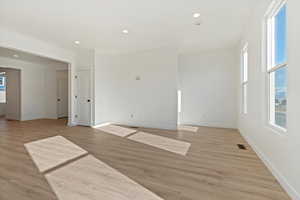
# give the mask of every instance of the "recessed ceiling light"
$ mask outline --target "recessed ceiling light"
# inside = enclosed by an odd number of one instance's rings
[[[126,29],[125,28],[122,32],[125,34],[128,34],[130,32]]]
[[[80,44],[80,41],[74,41],[75,44]]]
[[[193,16],[194,18],[198,18],[202,15],[199,13],[194,13]]]
[[[19,58],[19,55],[15,54],[14,53],[13,57],[18,58]]]

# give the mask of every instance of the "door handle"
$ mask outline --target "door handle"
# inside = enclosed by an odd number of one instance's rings
[[[58,102],[62,101],[60,100],[62,99],[57,99]]]
[[[90,98],[89,100],[88,98],[87,102],[91,102]]]

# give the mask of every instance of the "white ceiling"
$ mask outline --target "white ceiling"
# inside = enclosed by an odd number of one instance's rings
[[[0,47],[0,57],[4,57],[16,60],[18,60],[32,63],[44,65],[52,65],[58,67],[56,66],[68,67],[68,64],[63,62],[47,58],[39,56],[24,52],[16,50],[4,48]],[[19,57],[14,57],[14,55],[16,55]]]
[[[74,43],[75,39],[81,41],[80,48],[97,49],[105,51],[133,51],[156,48],[164,46],[175,46],[182,50],[196,49],[201,50],[207,49],[222,48],[234,45],[239,39],[253,7],[255,3],[262,0],[143,0],[49,0],[45,1],[37,0],[0,0],[0,25],[13,30],[36,37],[40,39],[56,43],[61,46],[68,48],[78,48]],[[197,26],[193,24],[197,21],[192,17],[195,12],[201,13],[202,26]],[[122,29],[128,29],[130,33],[126,35],[122,33]]]

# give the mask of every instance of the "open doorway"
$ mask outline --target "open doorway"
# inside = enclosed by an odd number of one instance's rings
[[[16,50],[4,48],[0,47],[0,116],[4,119],[8,119],[24,121],[42,119],[50,119],[69,118],[69,85],[70,67],[69,63],[64,62]],[[69,120],[65,119],[66,125]]]
[[[20,86],[21,82],[21,71],[17,69],[1,68],[0,66],[0,115],[2,119],[15,120],[20,120],[21,116],[21,96],[20,92],[21,92]]]

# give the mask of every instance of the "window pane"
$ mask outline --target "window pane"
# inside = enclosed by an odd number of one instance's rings
[[[271,92],[271,100],[270,117],[271,123],[281,127],[286,128],[287,118],[287,113],[286,115],[287,107],[287,67],[284,67],[279,69],[272,73],[271,74]]]
[[[275,65],[283,64],[283,63],[287,62],[287,35],[286,12],[286,5],[282,7],[279,12],[275,17]]]
[[[247,84],[244,84],[243,87],[243,107],[242,110],[243,108],[243,113],[246,114],[247,114]]]
[[[6,89],[5,78],[4,76],[0,76],[0,103],[6,103]]]
[[[246,49],[245,52],[243,54],[243,82],[247,82],[248,80],[248,53]]]
[[[182,95],[181,90],[176,91],[179,93],[177,93],[178,97],[178,113],[182,112],[181,111],[182,99]]]

